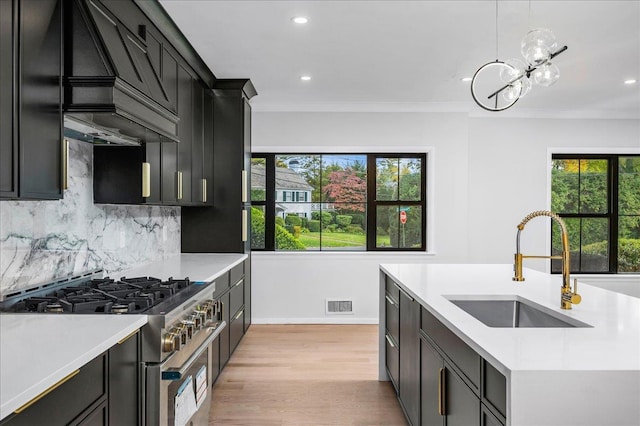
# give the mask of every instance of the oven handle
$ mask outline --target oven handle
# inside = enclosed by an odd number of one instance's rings
[[[206,339],[185,362],[181,367],[164,370],[161,369],[161,376],[162,380],[169,380],[173,381],[182,379],[185,373],[207,348],[212,341],[219,336],[219,335],[226,326],[226,322],[222,321],[213,331],[213,333],[209,336]]]

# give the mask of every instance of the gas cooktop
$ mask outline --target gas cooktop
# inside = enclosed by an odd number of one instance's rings
[[[109,313],[113,314],[134,313],[144,313],[153,307],[165,302],[182,291],[188,290],[193,284],[188,278],[178,279],[169,278],[165,281],[151,277],[139,277],[129,278],[123,277],[118,280],[107,278],[92,279],[56,289],[46,293],[41,292],[37,295],[26,297],[12,305],[11,311],[21,313],[37,312],[50,313]]]

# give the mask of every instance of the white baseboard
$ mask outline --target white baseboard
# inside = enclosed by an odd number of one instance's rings
[[[379,322],[378,318],[346,318],[342,317],[338,318],[330,318],[326,317],[320,318],[259,318],[251,317],[252,324],[378,324]]]

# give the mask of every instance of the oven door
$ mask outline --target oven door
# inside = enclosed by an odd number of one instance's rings
[[[207,425],[211,402],[211,385],[210,381],[212,364],[211,344],[219,335],[227,324],[223,321],[215,328],[210,327],[200,331],[189,343],[161,364],[148,364],[145,369],[146,373],[146,411],[145,425],[150,426],[160,425],[165,426],[194,426]]]

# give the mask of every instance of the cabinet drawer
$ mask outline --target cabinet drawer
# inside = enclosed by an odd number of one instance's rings
[[[391,295],[391,296],[394,300],[398,301],[400,296],[400,292],[399,288],[395,283],[389,276],[385,276],[386,281],[385,284],[386,288],[386,292]]]
[[[244,334],[244,310],[240,310],[231,320],[230,329],[230,344],[231,352],[233,352],[240,341]]]
[[[233,267],[230,271],[230,284],[233,285],[239,281],[240,279],[244,277],[245,273],[244,266],[244,262],[241,263]]]
[[[217,298],[229,288],[229,275],[228,273],[224,273],[213,281],[215,283],[215,287],[214,298]]]
[[[385,336],[386,340],[386,367],[390,377],[391,381],[397,392],[398,392],[399,363],[399,351],[397,345],[397,343],[393,341],[388,334]]]
[[[386,301],[386,330],[391,336],[395,342],[399,342],[399,302],[393,299],[392,295],[387,294],[385,295]]]
[[[106,387],[105,380],[107,355],[101,355],[81,368],[78,373],[22,412],[1,422],[2,426],[13,426],[22,425],[29,426],[42,424],[50,426],[70,424],[75,418],[75,422],[81,419],[81,414],[93,406],[99,399],[104,398],[102,404],[106,403]]]
[[[230,291],[230,300],[229,311],[231,315],[236,314],[240,308],[244,305],[244,280],[241,280],[235,283],[232,287]]]
[[[439,347],[467,379],[471,387],[479,394],[480,373],[481,357],[434,316],[423,307],[421,318],[421,328],[426,335],[430,337],[435,344]]]
[[[496,410],[501,414],[503,418],[506,417],[506,378],[496,369],[490,364],[483,359],[484,369],[483,367],[484,374],[482,398],[484,404]]]

